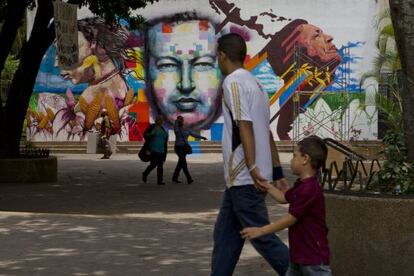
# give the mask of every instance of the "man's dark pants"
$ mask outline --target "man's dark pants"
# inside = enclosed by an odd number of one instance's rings
[[[151,155],[150,164],[143,173],[145,176],[146,178],[152,170],[156,167],[157,167],[157,183],[162,183],[163,179],[163,165],[165,157],[165,154],[163,153],[151,152]]]
[[[225,191],[220,211],[216,223],[214,231],[214,246],[212,260],[212,269],[211,276],[228,276],[232,275],[242,250],[245,240],[241,238],[240,231],[245,227],[258,227],[269,224],[268,214],[265,199],[266,194],[257,190],[254,185],[246,185],[233,187]],[[287,246],[275,235],[271,234],[250,241],[256,250],[260,253],[279,275],[285,275],[287,269],[289,264],[289,255]]]

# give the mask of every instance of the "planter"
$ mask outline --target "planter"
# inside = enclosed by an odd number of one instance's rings
[[[51,182],[57,182],[57,157],[46,157],[44,158],[27,158],[5,159],[0,159],[0,183],[28,183]]]
[[[386,275],[413,276],[414,270],[414,197],[373,196],[358,196],[330,193],[326,191],[326,215],[329,232],[329,240],[331,251],[331,266],[335,276],[347,275],[360,276],[373,275],[377,276]]]

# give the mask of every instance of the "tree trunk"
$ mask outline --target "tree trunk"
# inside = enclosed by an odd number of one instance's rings
[[[48,0],[38,0],[38,7],[31,35],[27,43],[23,46],[20,65],[14,76],[10,89],[8,93],[8,97],[4,115],[4,125],[1,129],[2,135],[5,137],[1,144],[0,153],[8,157],[18,156],[19,151],[19,147],[22,129],[25,117],[35,81],[43,56],[55,37],[53,24],[48,25],[53,16],[53,10],[52,1]]]
[[[7,2],[5,19],[0,35],[0,74],[4,67],[5,62],[12,47],[19,27],[22,21],[26,8],[27,4],[27,0],[10,0]],[[3,103],[0,94],[0,123],[2,122],[3,114]]]
[[[392,22],[394,27],[395,39],[400,57],[403,75],[402,78],[403,82],[402,83],[401,95],[403,107],[403,120],[405,139],[408,152],[408,161],[414,162],[414,114],[413,110],[414,104],[414,0],[389,0]]]

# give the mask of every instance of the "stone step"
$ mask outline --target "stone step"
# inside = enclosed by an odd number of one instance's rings
[[[82,154],[86,153],[87,142],[83,141],[79,142],[68,142],[31,142],[31,146],[34,148],[48,148],[51,154],[58,153],[77,153]],[[194,153],[221,153],[221,142],[203,141],[196,143],[191,143],[193,148]],[[144,142],[117,142],[117,152],[120,153],[136,154],[141,148]],[[280,152],[292,152],[293,148],[293,145],[291,141],[277,141],[276,144]],[[174,142],[170,141],[168,144],[168,152],[173,154],[174,150]],[[22,148],[25,145],[22,143]]]

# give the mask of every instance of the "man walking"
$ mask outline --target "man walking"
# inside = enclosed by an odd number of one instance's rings
[[[225,77],[223,84],[223,108],[224,124],[222,145],[226,188],[214,231],[214,246],[212,260],[212,276],[223,276],[232,275],[242,250],[245,240],[241,238],[240,231],[245,227],[269,225],[269,220],[265,200],[266,193],[257,189],[258,183],[272,180],[284,181],[277,150],[269,128],[270,113],[267,96],[261,88],[252,74],[243,68],[243,64],[246,54],[246,45],[244,39],[236,34],[227,34],[218,39],[218,60],[220,68]],[[267,235],[251,241],[253,246],[280,275],[284,275],[289,264],[288,247],[275,235]]]

